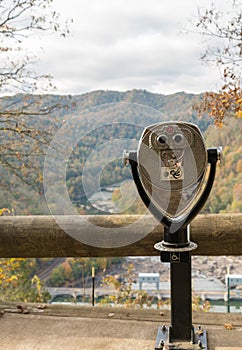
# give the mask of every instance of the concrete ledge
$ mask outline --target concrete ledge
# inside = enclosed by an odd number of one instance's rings
[[[104,349],[113,350],[138,350],[136,349],[149,350],[154,349],[157,329],[161,324],[169,324],[170,316],[169,311],[132,309],[113,307],[88,307],[57,305],[46,305],[44,309],[37,308],[37,304],[21,304],[21,307],[13,303],[0,304],[0,309],[3,313],[1,319],[1,328],[0,349],[11,350],[88,350],[100,350]],[[209,350],[241,350],[242,338],[242,319],[241,314],[229,314],[207,313],[200,312],[193,315],[193,322],[195,326],[200,325],[206,329],[208,333]]]

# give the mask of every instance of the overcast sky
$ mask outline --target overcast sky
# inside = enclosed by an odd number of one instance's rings
[[[55,0],[54,5],[63,18],[73,18],[73,23],[70,27],[71,35],[65,39],[50,35],[43,38],[41,44],[44,48],[44,52],[40,54],[39,69],[52,74],[57,88],[57,93],[66,94],[79,94],[99,89],[123,91],[133,89],[145,89],[152,92],[167,94],[183,91],[197,93],[212,89],[216,89],[219,85],[219,73],[216,67],[203,65],[200,60],[200,56],[208,42],[198,35],[181,33],[182,27],[191,27],[189,19],[195,23],[199,8],[205,7],[212,2],[208,0],[92,0]],[[220,7],[226,0],[219,0]]]

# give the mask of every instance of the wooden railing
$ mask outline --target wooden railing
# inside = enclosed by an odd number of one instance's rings
[[[113,248],[97,247],[82,243],[68,235],[56,222],[52,216],[6,216],[0,217],[0,257],[4,258],[11,257],[89,257],[116,256],[146,256],[159,255],[159,252],[154,249],[154,244],[162,240],[164,227],[160,224],[154,225],[154,219],[151,215],[144,216],[139,224],[139,220],[140,216],[134,215],[110,215],[106,216],[61,216],[61,221],[74,232],[76,228],[87,236],[94,233],[97,227],[103,227],[105,242],[105,229],[108,233],[108,228],[123,228],[122,234],[128,236],[132,234],[133,243],[123,246],[118,246]],[[198,248],[192,252],[195,255],[242,255],[242,214],[220,214],[218,215],[198,215],[191,224],[190,236],[190,240],[198,244]]]

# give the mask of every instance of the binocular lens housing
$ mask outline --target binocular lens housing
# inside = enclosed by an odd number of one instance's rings
[[[202,134],[197,126],[191,123],[175,122],[165,122],[151,125],[144,130],[139,143],[137,155],[138,169],[141,182],[147,195],[158,208],[168,216],[175,218],[181,216],[189,209],[191,205],[198,196],[204,181],[207,165],[207,152]]]

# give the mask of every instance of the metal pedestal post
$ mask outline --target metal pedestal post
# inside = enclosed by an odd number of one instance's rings
[[[171,301],[171,325],[168,327],[164,325],[158,329],[155,350],[168,349],[202,349],[207,350],[207,346],[206,331],[200,327],[194,331],[192,324],[192,300],[191,277],[191,258],[190,251],[196,248],[196,244],[187,241],[187,245],[184,239],[179,248],[179,243],[175,244],[170,242],[163,241],[155,245],[155,248],[161,251],[161,262],[170,262],[170,279]],[[180,236],[184,238],[185,232],[187,235],[187,227]],[[169,240],[169,236],[166,231],[165,238]]]
[[[192,308],[191,285],[191,261],[189,256],[189,261],[185,262],[171,262],[170,267],[171,294],[171,341],[182,340],[191,340],[192,324]]]

